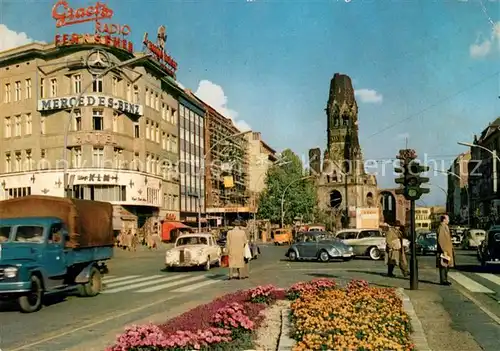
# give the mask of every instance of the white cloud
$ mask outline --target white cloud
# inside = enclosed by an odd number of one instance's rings
[[[477,39],[475,43],[470,45],[469,52],[471,57],[477,59],[485,57],[491,53],[493,48],[496,47],[500,50],[500,21],[493,24],[492,31],[490,37],[481,40],[481,34],[479,34]]]
[[[202,80],[199,84],[197,89],[195,95],[212,107],[220,113],[225,117],[231,119],[237,128],[241,131],[246,131],[251,129],[249,124],[242,120],[238,120],[238,112],[227,107],[228,100],[227,96],[226,96],[222,87],[210,81],[206,80]]]
[[[176,81],[177,84],[180,88],[185,89],[186,89],[184,85],[178,81]]]
[[[32,38],[29,38],[27,34],[23,32],[19,33],[9,29],[6,25],[0,23],[0,51],[11,49],[20,46],[35,42]]]
[[[481,43],[477,43],[470,45],[469,51],[472,58],[479,58],[487,56],[490,53],[492,45],[492,41],[490,39],[486,39]]]
[[[357,89],[359,90],[355,90],[355,96],[360,99],[361,102],[366,103],[382,103],[383,99],[382,95],[376,91],[371,89]]]

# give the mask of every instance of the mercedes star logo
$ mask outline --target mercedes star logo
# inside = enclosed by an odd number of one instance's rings
[[[104,51],[96,49],[89,52],[86,60],[88,69],[91,73],[96,74],[102,73],[105,70],[110,67],[111,63],[108,54]]]

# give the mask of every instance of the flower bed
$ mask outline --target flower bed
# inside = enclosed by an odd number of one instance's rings
[[[235,293],[226,295],[213,301],[209,304],[201,305],[159,326],[153,325],[135,326],[127,327],[124,333],[118,336],[114,346],[109,347],[106,351],[155,351],[159,350],[170,351],[193,350],[243,350],[252,348],[252,332],[259,327],[263,317],[261,313],[267,306],[275,301],[285,297],[285,291],[270,285],[244,291],[239,291]]]
[[[300,287],[301,292],[294,302],[291,306],[291,315],[293,327],[293,336],[297,341],[293,351],[310,350],[355,350],[359,351],[410,350],[414,348],[410,340],[411,326],[409,316],[404,312],[401,299],[397,296],[394,289],[371,287],[365,282],[352,281],[345,289],[334,288],[333,284],[329,286],[314,284],[308,287],[306,283]]]
[[[106,351],[145,351],[220,350],[239,350],[252,349],[252,337],[263,321],[263,310],[278,300],[287,298],[292,301],[292,318],[294,337],[297,341],[296,350],[355,350],[359,351],[394,350],[413,350],[409,340],[410,324],[408,316],[403,312],[401,300],[397,297],[394,290],[370,287],[366,283],[353,281],[344,289],[337,288],[334,280],[316,279],[309,282],[295,284],[286,291],[269,285],[226,295],[207,304],[199,306],[161,325],[149,325],[127,327],[124,333],[118,336],[115,344]]]

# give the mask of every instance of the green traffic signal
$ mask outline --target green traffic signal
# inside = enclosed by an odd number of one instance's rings
[[[401,159],[402,167],[395,168],[395,172],[403,175],[395,179],[395,183],[403,186],[401,188],[396,190],[396,194],[400,194],[404,195],[407,200],[418,200],[422,195],[430,192],[429,188],[422,188],[421,185],[429,182],[431,180],[427,177],[422,177],[421,174],[426,172],[430,170],[430,167],[421,165],[417,162],[415,162],[411,159],[403,159],[399,158]]]

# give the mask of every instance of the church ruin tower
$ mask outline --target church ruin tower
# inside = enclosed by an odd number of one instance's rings
[[[327,117],[327,149],[330,161],[339,167],[342,173],[364,174],[364,170],[358,132],[358,107],[355,98],[354,90],[350,77],[336,72],[331,80],[329,94],[326,111]]]

